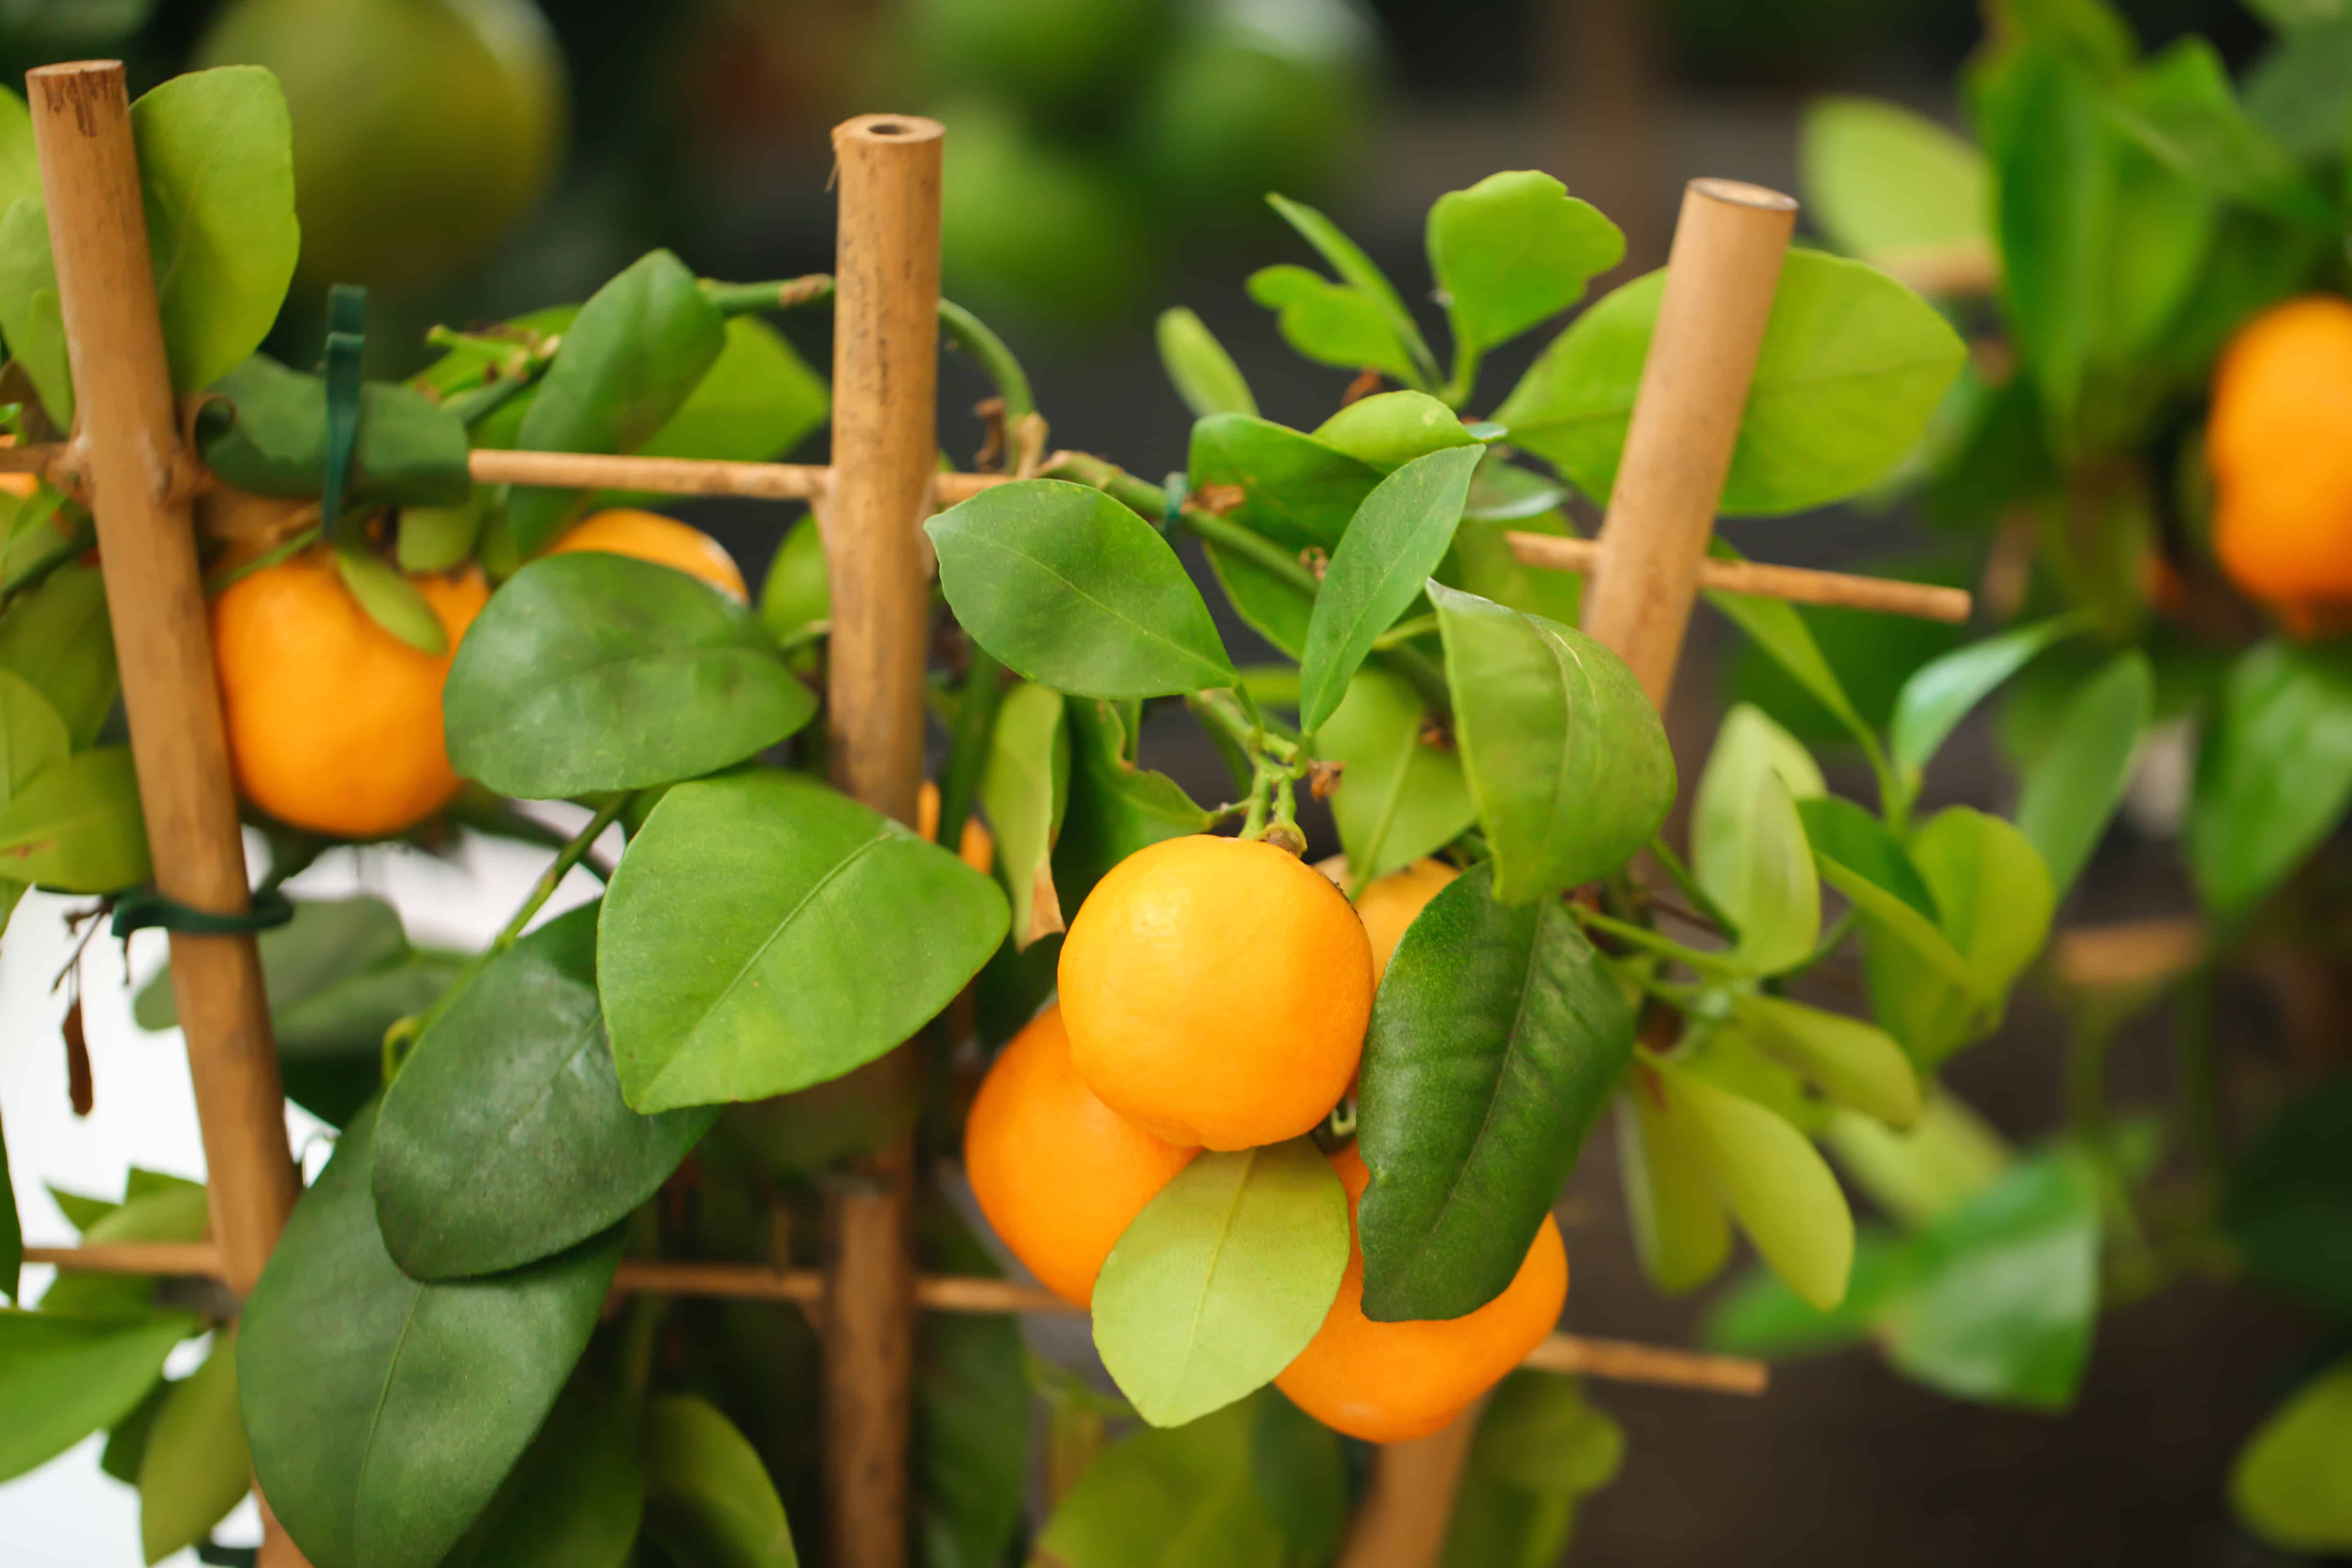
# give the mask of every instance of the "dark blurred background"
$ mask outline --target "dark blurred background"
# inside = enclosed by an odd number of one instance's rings
[[[1544,168],[1627,228],[1626,277],[1662,260],[1681,182],[1713,174],[1795,189],[1797,117],[1814,93],[1868,91],[1955,121],[1954,77],[1980,35],[1971,0],[0,0],[0,54],[13,72],[47,59],[121,53],[145,82],[201,61],[262,58],[289,79],[304,184],[305,274],[276,345],[296,361],[315,354],[317,291],[354,274],[374,286],[373,350],[387,371],[423,358],[422,331],[579,299],[650,246],[669,246],[702,274],[749,281],[831,268],[828,126],[857,111],[923,110],[948,122],[948,289],[996,321],[1028,364],[1055,444],[1101,452],[1149,477],[1182,466],[1189,420],[1151,352],[1150,319],[1171,303],[1195,308],[1237,358],[1269,417],[1310,426],[1334,409],[1349,378],[1292,355],[1242,285],[1257,266],[1313,259],[1257,199],[1269,187],[1325,205],[1416,299],[1428,288],[1420,226],[1429,201],[1501,168]],[[2228,1456],[2293,1381],[2303,1330],[2260,1300],[2189,1288],[2109,1314],[2081,1406],[2056,1419],[1948,1403],[1857,1353],[1787,1368],[1763,1401],[1599,1386],[1633,1439],[1623,1479],[1585,1508],[1574,1552],[1584,1563],[2230,1563],[2276,1562],[2234,1531],[2221,1493]],[[1584,1331],[1679,1342],[1694,1336],[1696,1307],[1661,1301],[1639,1278],[1605,1141],[1595,1141],[1564,1208],[1576,1269],[1570,1321]],[[1727,529],[1751,553],[1801,565],[1885,563],[1965,581],[1981,545],[1940,536],[1904,513],[1851,508]],[[2014,1138],[2030,1139],[2059,1120],[2061,1020],[2024,997],[2010,1029],[1956,1069],[1954,1085]],[[2171,849],[2121,826],[2069,911],[2075,920],[2148,915],[2190,907]],[[1695,773],[1727,696],[1761,681],[1703,616],[1669,723],[1686,773]],[[2229,0],[2137,0],[2124,5],[2147,47],[2195,30],[2240,65],[2261,45],[2261,25]],[[679,508],[723,539],[756,583],[785,519],[751,502]],[[1990,738],[1973,731],[1949,751],[1933,796],[2002,807],[2009,786]],[[1154,720],[1146,752],[1206,800],[1229,794],[1218,763],[1178,712]],[[2126,1034],[2116,1052],[2119,1085],[2160,1094],[2168,1052],[2160,1016]],[[980,444],[978,376],[950,367],[941,436],[961,458]],[[1479,409],[1500,398],[1545,333],[1490,365]],[[794,318],[786,329],[814,364],[830,363],[823,321]],[[2242,998],[2238,1028],[2265,1031],[2258,1003]],[[1244,629],[1227,625],[1238,656],[1264,657]],[[1949,644],[1923,629],[1921,658]]]

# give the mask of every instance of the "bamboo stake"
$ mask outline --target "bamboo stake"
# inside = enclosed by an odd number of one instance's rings
[[[1963,625],[1972,613],[1971,595],[1959,589],[1887,579],[1705,557],[1698,563],[1696,579],[1698,588],[1771,597],[1793,602],[1865,610]],[[1572,573],[1596,573],[1602,549],[1597,541],[1512,531],[1505,535],[1517,559],[1525,565]]]
[[[196,559],[189,496],[194,468],[181,447],[152,265],[123,68],[119,62],[83,62],[39,68],[26,77],[61,309],[79,405],[77,438],[95,520],[144,820],[161,893],[190,908],[235,916],[250,909],[247,871]],[[170,935],[172,982],[185,1037],[207,1168],[212,1227],[227,1284],[241,1294],[256,1283],[297,1196],[278,1070],[255,943],[250,935]],[[299,1564],[301,1556],[270,1520],[260,1560],[268,1568]]]
[[[478,482],[564,488],[614,489],[679,495],[727,496],[774,500],[817,500],[825,496],[834,470],[824,466],[634,457],[477,448],[469,456],[469,474]],[[939,500],[951,505],[1014,477],[1009,474],[941,473],[934,477]]]
[[[917,530],[934,496],[942,129],[935,121],[874,114],[845,121],[833,132],[840,189],[835,328],[834,479],[820,512],[832,584],[833,624],[829,658],[829,751],[836,785],[870,806],[912,825],[921,780],[924,668],[928,646],[927,554]],[[908,1559],[908,1460],[915,1296],[910,1221],[913,1150],[907,1138],[870,1161],[834,1203],[837,1249],[824,1310],[825,1395],[833,1562],[840,1568],[903,1568]]]

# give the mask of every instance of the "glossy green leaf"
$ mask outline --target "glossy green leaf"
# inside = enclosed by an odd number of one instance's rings
[[[1363,1310],[1375,1321],[1458,1318],[1486,1304],[1509,1286],[1633,1051],[1634,1017],[1617,979],[1559,900],[1506,905],[1494,897],[1491,868],[1481,864],[1444,886],[1406,930],[1379,988],[1359,1076],[1359,1149],[1371,1174],[1356,1221],[1364,1261]]]
[[[2011,1163],[2011,1152],[1998,1133],[1954,1094],[1930,1084],[1926,1090],[1921,1116],[1908,1128],[1897,1130],[1854,1111],[1833,1111],[1821,1136],[1842,1173],[1879,1207],[1914,1228],[1927,1225],[1962,1206],[1996,1183]]]
[[[452,1549],[488,1502],[548,1415],[593,1329],[620,1255],[619,1231],[525,1269],[478,1280],[425,1283],[404,1275],[385,1250],[375,1223],[370,1175],[373,1110],[356,1117],[319,1180],[301,1199],[244,1312],[237,1346],[238,1388],[257,1478],[279,1521],[312,1562],[371,1568],[429,1568]]]
[[[2200,760],[2186,837],[2189,867],[2206,903],[2224,917],[2240,917],[2279,884],[2341,819],[2352,799],[2352,648],[2340,644],[2306,646],[2273,639],[2247,651],[2231,669]]]
[[[1897,282],[1857,262],[1800,249],[1785,261],[1719,509],[1734,515],[1789,513],[1852,495],[1877,481],[1911,450],[1966,355],[1959,338],[1927,304]],[[1619,288],[1588,309],[1546,349],[1495,415],[1517,445],[1551,463],[1591,497],[1610,495],[1664,286],[1664,272],[1654,272]]]
[[[741,761],[799,730],[816,713],[816,695],[778,658],[755,612],[683,572],[621,556],[585,552],[557,554],[532,563],[501,587],[470,626],[448,673],[443,701],[451,761],[459,772],[509,795],[546,799],[646,787],[706,774]]]
[[[323,377],[291,370],[268,355],[251,354],[207,387],[194,420],[194,438],[205,462],[226,483],[258,494],[292,497],[320,496],[327,446],[327,395]],[[362,384],[360,428],[346,474],[346,503],[457,507],[471,499],[466,428],[456,415],[406,385],[372,381]]]
[[[1758,649],[1777,664],[1856,739],[1867,745],[1873,741],[1870,728],[1863,720],[1806,622],[1791,603],[1761,596],[1709,591],[1707,601],[1735,624]],[[1713,552],[1720,556],[1734,553],[1718,540]]]
[[[1006,693],[1000,706],[980,784],[980,796],[995,836],[996,864],[1011,900],[1013,941],[1023,949],[1042,937],[1065,929],[1066,921],[1053,878],[1053,852],[1069,795],[1071,745],[1065,725],[1065,698],[1048,688],[1024,681]]]
[[[126,1185],[125,1201],[94,1218],[82,1232],[84,1245],[200,1241],[207,1237],[210,1218],[205,1187],[175,1178],[163,1177],[133,1168]],[[38,1305],[44,1314],[96,1319],[150,1318],[156,1313],[154,1277],[60,1270],[44,1293]]]
[[[16,198],[0,216],[0,328],[12,359],[23,366],[52,423],[64,429],[72,427],[76,407],[59,296],[54,269],[47,213],[39,192]]]
[[[2121,96],[2118,111],[2125,129],[2149,153],[2214,193],[2288,221],[2325,230],[2342,226],[2336,207],[2289,151],[2248,116],[2238,101],[2226,64],[2210,41],[2194,37],[2183,38],[2145,63]]]
[[[1654,1077],[1636,1073],[1618,1098],[1616,1125],[1619,1169],[1637,1253],[1647,1278],[1655,1288],[1669,1294],[1684,1293],[1713,1279],[1728,1257],[1732,1241],[1728,1218],[1686,1119],[1667,1115],[1663,1084]]]
[[[666,1394],[648,1401],[639,1420],[639,1451],[644,1477],[646,1531],[678,1559],[702,1568],[796,1568],[798,1561],[782,1505],[758,1452],[719,1409],[692,1394]]]
[[[925,526],[939,553],[941,585],[963,628],[1009,668],[1032,679],[1072,694],[1116,699],[1163,695],[1232,684],[1236,676],[1203,604],[1172,550],[1150,524],[1100,490],[1062,480],[1029,480],[997,486],[933,518]]]
[[[1250,1470],[1260,1501],[1274,1518],[1296,1560],[1307,1563],[1325,1563],[1339,1549],[1348,1525],[1349,1499],[1347,1463],[1339,1435],[1307,1415],[1276,1390],[1265,1390],[1244,1403],[1255,1416],[1252,1433]]]
[[[1193,493],[1225,500],[1237,491],[1241,500],[1223,513],[1227,519],[1294,553],[1336,549],[1351,518],[1381,478],[1381,469],[1300,432],[1243,415],[1216,415],[1197,422],[1192,437],[1188,482]],[[1244,554],[1209,543],[1203,551],[1238,615],[1257,633],[1295,659],[1303,653],[1314,599]]]
[[[1942,957],[1889,928],[1868,933],[1867,976],[1875,1012],[1922,1067],[1934,1067],[1958,1047],[1990,1034],[2001,1021],[2009,991],[2042,948],[2056,905],[2055,889],[2037,851],[2010,823],[1965,807],[1952,807],[1923,825],[1914,835],[1910,857],[1936,901],[1939,930],[1961,962],[1963,975],[1951,974]]]
[[[790,773],[751,770],[673,787],[651,813],[612,879],[600,926],[597,970],[614,1058],[627,1102],[645,1115],[688,1105],[764,1098],[831,1079],[884,1053],[940,1011],[993,952],[1007,929],[1007,904],[992,881],[907,828],[817,784]]]
[[[1280,332],[1292,348],[1310,360],[1341,368],[1368,368],[1400,380],[1419,380],[1412,356],[1378,301],[1360,289],[1333,281],[1303,266],[1283,264],[1262,268],[1248,279],[1248,292],[1255,301],[1276,312]]]
[[[1128,1227],[1104,1262],[1093,1296],[1093,1338],[1105,1365],[1139,1415],[1155,1426],[1178,1426],[1215,1411],[1269,1382],[1293,1360],[1320,1328],[1337,1293],[1350,1247],[1347,1194],[1321,1153],[1304,1138],[1234,1153],[1203,1152],[1163,1188]]]
[[[1977,974],[1942,930],[1934,897],[1907,850],[1863,809],[1834,796],[1801,804],[1800,810],[1823,879],[1846,897],[1861,914],[1867,931],[1884,932],[1885,939],[1908,950],[1944,982],[1975,995]]]
[[[245,360],[269,331],[291,280],[300,239],[296,217],[291,132],[286,100],[275,75],[262,67],[235,66],[174,76],[136,100],[131,109],[164,340],[175,392],[197,393]]]
[[[1244,1400],[1172,1429],[1139,1429],[1100,1453],[1056,1505],[1035,1545],[1040,1559],[1075,1568],[1283,1568],[1291,1559],[1286,1536],[1251,1471],[1257,1419],[1255,1403]]]
[[[644,456],[765,462],[783,456],[825,421],[830,410],[830,387],[776,329],[757,316],[729,317],[721,353],[673,414],[635,450]]]
[[[0,619],[0,668],[21,677],[41,693],[65,721],[73,747],[85,749],[96,740],[115,701],[119,680],[103,582],[98,569],[77,564],[59,569],[36,589],[11,603],[7,615]]]
[[[251,1489],[250,1461],[238,1408],[236,1356],[229,1333],[217,1331],[209,1354],[194,1373],[171,1386],[146,1435],[137,1475],[142,1545],[149,1564],[203,1540]]]
[[[1805,1300],[1825,1311],[1845,1295],[1854,1245],[1853,1218],[1834,1177],[1809,1140],[1775,1113],[1664,1061],[1643,1064],[1661,1089],[1661,1114],[1699,1152],[1717,1190],[1768,1264]]]
[[[1392,284],[1365,253],[1320,211],[1283,196],[1270,194],[1266,199],[1275,211],[1317,250],[1342,281],[1372,301],[1389,324],[1397,341],[1408,349],[1414,363],[1433,372],[1434,360],[1414,321]],[[1403,379],[1412,382],[1416,378],[1408,371]]]
[[[371,549],[362,545],[335,544],[331,553],[341,582],[368,617],[394,637],[430,658],[437,658],[448,651],[447,633],[442,620],[416,585]]]
[[[1922,1112],[1922,1085],[1900,1046],[1887,1033],[1864,1021],[1776,996],[1735,992],[1730,998],[1733,1012],[1763,1048],[1833,1099],[1894,1126],[1909,1126]]]
[[[136,1487],[144,1447],[157,1415],[175,1386],[169,1379],[160,1378],[131,1413],[110,1427],[99,1459],[101,1472],[129,1486]],[[242,1448],[243,1437],[240,1429],[239,1443]]]
[[[1958,724],[1983,700],[2047,648],[2080,629],[2080,621],[2063,615],[2027,625],[1963,647],[1920,668],[1904,683],[1891,723],[1890,754],[1899,767],[1923,770]]]
[[[669,251],[652,251],[598,289],[562,334],[562,342],[521,423],[516,445],[536,450],[613,453],[637,451],[678,413],[727,346],[727,321],[701,289],[693,273]],[[588,500],[588,492],[518,486],[509,500],[507,516],[518,553],[527,559],[551,542]]]
[[[1455,342],[1477,352],[1507,342],[1571,306],[1583,296],[1588,279],[1618,265],[1626,246],[1622,231],[1591,205],[1569,195],[1565,184],[1545,174],[1520,170],[1492,174],[1468,188],[1440,195],[1428,214],[1426,241],[1432,272],[1445,299]]]
[[[1436,851],[1473,825],[1476,816],[1457,752],[1431,732],[1428,711],[1412,683],[1381,668],[1360,668],[1349,684],[1346,697],[1318,732],[1318,751],[1345,769],[1329,805],[1353,882],[1368,882]]]
[[[1990,171],[1977,148],[1934,121],[1892,102],[1836,94],[1814,100],[1806,108],[1800,136],[1800,174],[1809,216],[1841,249],[1864,257],[1971,244],[1989,244]]]
[[[1517,903],[1614,871],[1650,837],[1670,807],[1675,786],[1674,763],[1655,711],[1622,661],[1579,631],[1432,584],[1427,591],[1438,609],[1463,766],[1496,858],[1496,896]]]
[[[135,775],[128,746],[109,746],[80,752],[40,773],[0,810],[0,872],[12,879],[77,892],[100,893],[117,891],[147,879],[151,868]]]
[[[2088,861],[2122,798],[2132,763],[2153,707],[2153,678],[2146,656],[2132,650],[2114,658],[2067,702],[2053,745],[2027,766],[2016,815],[2017,826],[2040,854],[2061,897]]]
[[[2297,1096],[2278,1113],[2232,1164],[2225,1189],[2222,1217],[2252,1279],[2334,1318],[2352,1320],[2352,1074],[2341,1074]]]
[[[1869,1340],[1892,1300],[1908,1284],[1918,1266],[1917,1249],[1910,1238],[1883,1227],[1865,1227],[1857,1233],[1855,1255],[1846,1297],[1826,1311],[1807,1303],[1768,1269],[1755,1269],[1731,1284],[1710,1302],[1700,1332],[1701,1342],[1719,1352],[1783,1360],[1838,1351]]]
[[[394,562],[405,574],[454,571],[471,560],[488,521],[488,489],[470,489],[465,500],[451,506],[406,506],[400,509]]]
[[[1524,519],[1486,520],[1466,514],[1456,531],[1452,562],[1438,574],[1443,582],[1508,607],[1568,625],[1577,625],[1581,616],[1583,578],[1580,574],[1531,566],[1518,560],[1506,535],[1519,531],[1559,537],[1575,536],[1562,513],[1549,511]],[[1473,500],[1475,506],[1480,486],[1474,479]]]
[[[131,1413],[159,1378],[166,1357],[178,1342],[204,1329],[197,1320],[176,1314],[123,1318],[79,1318],[0,1308],[0,1480],[12,1479],[47,1463],[95,1431],[111,1426]]]
[[[1212,823],[1208,814],[1166,774],[1137,768],[1129,754],[1132,743],[1118,705],[1097,699],[1070,698],[1066,717],[1071,756],[1067,803],[1053,860],[1053,877],[1070,910],[1077,908],[1100,877],[1133,852],[1166,839],[1205,831]]]
[[[14,88],[0,89],[0,212],[22,196],[38,194],[41,190],[37,145],[29,112],[23,98]]]
[[[1810,755],[1757,708],[1742,704],[1727,716],[1700,782],[1693,811],[1692,865],[1700,885],[1737,926],[1731,958],[1757,973],[1770,974],[1790,969],[1809,957],[1820,937],[1821,912],[1819,878],[1797,805],[1799,792],[1816,797],[1826,788]]]
[[[485,968],[423,1037],[385,1094],[375,1122],[373,1191],[386,1248],[411,1276],[430,1279],[497,1273],[562,1251],[620,1222],[656,1190],[715,1120],[716,1110],[703,1107],[641,1117],[624,1103],[595,989],[598,904],[571,910],[530,933]]]
[[[0,668],[0,806],[4,806],[44,772],[65,762],[71,749],[65,721],[55,707],[22,677]]]
[[[1578,1500],[1613,1482],[1623,1460],[1624,1433],[1613,1419],[1587,1402],[1576,1379],[1553,1373],[1520,1370],[1498,1384],[1478,1420],[1439,1568],[1551,1568],[1567,1545]]]
[[[2352,1551],[2352,1357],[2335,1363],[2300,1389],[2265,1421],[2240,1451],[2229,1478],[2231,1501],[2239,1519],[2263,1541],[2284,1551],[2321,1554]]]
[[[1437,398],[1418,391],[1404,390],[1373,394],[1346,405],[1312,432],[1312,438],[1386,475],[1419,458],[1446,448],[1482,446],[1456,412]]]
[[[2002,89],[2007,107],[1990,148],[1996,167],[1997,227],[2002,254],[2005,315],[2053,423],[2063,430],[2073,424],[2105,313],[2109,228],[2115,200],[2114,164],[2107,155],[2105,110],[2094,82],[2055,49],[2029,45],[2018,53]]]
[[[398,911],[382,899],[365,895],[333,900],[296,900],[292,921],[258,933],[257,941],[268,1003],[274,1011],[305,1001],[351,975],[398,959],[409,950]],[[133,1018],[143,1029],[157,1030],[176,1026],[178,1014],[167,968],[159,971],[138,994],[133,1004]]]
[[[606,1394],[576,1377],[504,1484],[441,1568],[629,1568],[646,1505],[637,1454],[637,1415],[632,1404]]]
[[[1223,347],[1194,311],[1180,307],[1164,310],[1157,321],[1156,341],[1162,365],[1181,398],[1196,417],[1225,413],[1255,416],[1258,410],[1245,378]]]
[[[1413,458],[1385,478],[1365,500],[1332,555],[1309,621],[1301,668],[1300,725],[1311,734],[1339,705],[1349,679],[1370,652],[1374,641],[1412,604],[1447,551],[1483,447],[1454,447]]]

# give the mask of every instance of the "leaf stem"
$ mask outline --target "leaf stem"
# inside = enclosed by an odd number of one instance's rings
[[[1610,917],[1571,901],[1568,906],[1574,917],[1590,929],[1601,931],[1637,948],[1681,963],[1700,973],[1734,980],[1745,977],[1747,971],[1719,955],[1691,949],[1648,928]]]
[[[1397,623],[1375,638],[1371,645],[1374,651],[1387,651],[1402,647],[1415,638],[1438,631],[1440,623],[1438,616],[1433,613]]]
[[[1649,841],[1648,848],[1673,882],[1697,912],[1713,923],[1729,944],[1736,946],[1741,935],[1738,925],[1706,891],[1689,868],[1661,837],[1654,834]]]

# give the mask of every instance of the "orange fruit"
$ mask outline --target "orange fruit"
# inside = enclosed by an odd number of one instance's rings
[[[1365,926],[1372,951],[1376,980],[1384,976],[1387,966],[1405,931],[1424,907],[1441,889],[1459,876],[1458,868],[1433,858],[1424,858],[1371,881],[1355,900],[1355,907]]]
[[[961,858],[973,869],[986,875],[992,869],[993,837],[975,814],[968,814],[960,832],[958,852]],[[920,837],[936,844],[943,802],[938,784],[926,778],[919,786],[917,826]]]
[[[748,602],[748,589],[740,570],[722,546],[701,531],[667,516],[635,509],[613,509],[590,515],[565,533],[547,552],[595,552],[613,553],[667,566],[709,583],[738,600]]]
[[[214,600],[210,614],[215,658],[234,767],[240,791],[250,803],[289,825],[347,837],[379,837],[412,825],[446,805],[460,786],[445,751],[441,701],[444,679],[462,634],[489,596],[478,570],[412,577],[448,635],[448,651],[437,657],[422,653],[379,626],[354,600],[325,550],[313,550],[239,579]]]
[[[2305,634],[2341,623],[2352,610],[2352,301],[2331,296],[2307,296],[2264,310],[2239,331],[2218,363],[2207,433],[2207,459],[2215,481],[2214,540],[2221,564],[2243,593],[2272,606],[2294,628]]]
[[[1087,1306],[1103,1260],[1136,1215],[1198,1152],[1156,1137],[1102,1104],[1076,1072],[1060,1008],[1051,1003],[1000,1051],[974,1099],[964,1130],[964,1161],[975,1198],[1000,1238],[1045,1286],[1074,1304]]]
[[[1371,952],[1364,927],[1338,888],[1291,853],[1263,842],[1192,835],[1152,845],[1120,862],[1092,889],[1071,924],[1058,962],[1059,994],[1077,1071],[1106,1104],[1171,1142],[1231,1151],[1277,1142],[1310,1131],[1341,1097],[1356,1069],[1373,992]]]
[[[1517,1273],[1499,1297],[1458,1320],[1374,1322],[1361,1311],[1363,1259],[1353,1240],[1338,1296],[1315,1338],[1276,1380],[1276,1386],[1302,1409],[1336,1430],[1370,1442],[1395,1443],[1436,1432],[1514,1368],[1554,1329],[1565,1300],[1570,1271],[1557,1221],[1547,1215]],[[1348,1192],[1351,1224],[1370,1174],[1353,1143],[1330,1155],[1330,1163]]]

